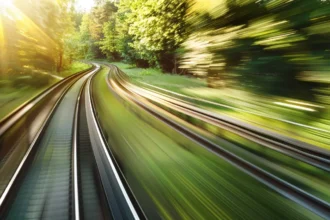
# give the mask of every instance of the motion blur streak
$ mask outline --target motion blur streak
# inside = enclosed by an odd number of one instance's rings
[[[252,218],[267,218],[267,216],[276,216],[280,218],[289,215],[293,218],[318,218],[307,210],[267,189],[261,184],[223,160],[199,146],[137,107],[133,104],[125,101],[121,102],[122,98],[111,92],[107,86],[105,79],[107,72],[97,75],[93,83],[93,94],[95,101],[95,106],[100,118],[102,118],[101,124],[110,145],[131,187],[147,216],[151,219],[158,217],[169,219],[187,218],[224,219],[242,218],[247,215]]]
[[[297,105],[291,104],[280,102],[274,102],[274,104],[280,105],[288,107],[302,110],[311,112],[315,112],[316,110],[309,108]]]
[[[5,68],[6,61],[5,60],[5,56],[6,52],[5,43],[4,31],[2,22],[1,13],[0,14],[0,73],[2,73]]]

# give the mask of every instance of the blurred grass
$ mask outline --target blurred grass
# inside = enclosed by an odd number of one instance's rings
[[[255,165],[291,184],[297,186],[301,189],[325,201],[330,202],[330,178],[328,172],[293,158],[257,143],[242,137],[229,131],[205,122],[194,117],[189,116],[183,112],[178,113],[178,112],[159,103],[153,103],[170,113],[165,116],[171,118],[180,124],[196,132],[207,139],[211,140],[219,146]]]
[[[17,76],[11,78],[3,79],[0,78],[0,120],[7,116],[11,112],[22,104],[26,102],[44,91],[53,85],[61,79],[45,74],[36,74],[32,76],[17,77]],[[83,63],[77,62],[73,62],[69,68],[57,75],[64,77],[66,77],[90,67],[90,65]]]
[[[45,86],[45,87],[37,88],[26,87],[18,89],[13,88],[9,87],[10,88],[1,87],[0,90],[0,120],[3,118],[13,110],[28,100],[34,97],[49,87]]]
[[[154,69],[148,68],[150,69],[137,68],[128,64],[117,62],[110,63],[117,66],[127,74],[132,79],[136,82],[136,81],[143,80],[143,82],[152,84],[166,89],[170,89],[174,91],[181,91],[182,88],[196,88],[205,87],[208,85],[204,79],[199,79],[191,77],[181,76],[183,75],[166,74],[162,73],[159,69]]]
[[[70,66],[59,73],[58,75],[62,77],[67,77],[73,74],[86,69],[90,68],[91,66],[92,65],[80,62],[73,62]]]
[[[165,219],[247,219],[268,219],[270,215],[275,219],[317,219],[318,217],[295,203],[279,195],[212,153],[181,135],[171,128],[130,103],[122,103],[111,93],[106,84],[105,78],[108,70],[104,69],[93,79],[93,95],[96,106],[96,110],[103,130],[110,146],[122,169],[135,195],[149,218],[154,219],[159,215]]]
[[[330,88],[318,95],[318,103],[311,103],[324,107],[322,108],[315,108],[316,112],[308,112],[300,110],[277,105],[273,102],[285,102],[288,98],[284,97],[266,96],[258,95],[251,92],[229,87],[219,88],[209,88],[205,79],[200,79],[181,75],[165,74],[156,69],[141,69],[124,63],[116,62],[111,63],[116,65],[126,73],[131,79],[133,83],[143,87],[148,87],[140,82],[142,82],[185,95],[192,97],[199,98],[230,106],[234,108],[256,113],[256,114],[247,113],[232,109],[218,106],[196,101],[192,102],[209,110],[235,118],[263,128],[277,132],[323,148],[330,149],[330,134],[327,132],[322,132],[312,129],[288,123],[279,120],[268,118],[270,117],[302,124],[308,126],[314,127],[325,130],[330,130],[330,103],[327,94],[330,93]],[[266,115],[267,117],[258,116],[258,114]]]

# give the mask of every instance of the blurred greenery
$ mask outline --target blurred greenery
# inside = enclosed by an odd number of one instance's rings
[[[330,149],[330,135],[326,131],[330,129],[330,110],[329,112],[330,100],[327,98],[330,93],[330,86],[322,91],[323,95],[318,95],[316,104],[307,102],[305,103],[315,105],[315,107],[311,107],[316,112],[310,112],[299,109],[295,109],[291,107],[281,106],[273,102],[279,102],[288,103],[286,97],[267,95],[262,95],[247,91],[243,88],[208,88],[206,78],[200,78],[190,77],[183,75],[169,74],[164,74],[159,70],[138,68],[128,64],[117,62],[112,62],[125,72],[130,78],[132,82],[142,87],[146,87],[167,94],[175,96],[217,113],[222,114],[245,121],[256,126],[280,133],[323,148]],[[201,101],[189,99],[176,95],[170,92],[174,92],[192,97],[214,102],[215,104],[206,103]],[[169,90],[168,92],[143,84],[146,83],[164,89]],[[324,130],[320,131],[308,128],[303,126],[309,126]],[[302,124],[302,126],[286,122],[288,121]],[[302,100],[295,100],[298,102],[306,102]],[[230,107],[224,107],[220,105],[226,105]]]
[[[4,86],[1,86],[0,89],[0,120],[6,116],[13,110],[28,100],[45,90],[47,87],[32,88],[26,87],[21,87],[18,91],[16,88]]]
[[[34,0],[28,1],[12,0],[0,1],[0,120],[17,107],[34,97],[64,77],[88,68],[89,65],[74,61],[76,58],[76,49],[73,45],[75,26],[73,1],[69,0],[60,0],[56,1],[48,0],[42,1]]]
[[[206,79],[207,87],[242,89],[263,95],[270,95],[302,100],[312,102],[319,102],[319,97],[324,95],[323,91],[328,88],[330,65],[328,61],[330,57],[330,49],[329,32],[326,27],[330,19],[330,4],[328,0],[296,0],[292,1],[272,0],[183,0],[179,1],[155,0],[123,0],[118,3],[101,1],[83,17],[79,32],[76,32],[78,49],[81,58],[106,58],[112,61],[123,61],[136,66],[145,68],[149,67],[158,68],[165,72],[185,74]]]
[[[104,79],[108,71],[106,68],[93,79],[93,95],[98,115],[109,144],[132,189],[145,212],[149,218],[179,219],[184,218],[215,219],[239,219],[247,217],[254,219],[266,219],[270,216],[281,219],[288,219],[295,218],[299,219],[310,218],[316,219],[318,217],[293,202],[282,197],[212,153],[192,142],[177,132],[132,104],[127,102],[120,102],[110,91]]]
[[[174,120],[193,130],[206,138],[211,139],[220,146],[254,164],[281,178],[294,185],[298,185],[302,189],[318,197],[330,202],[330,177],[327,172],[310,165],[309,165],[259,144],[226,130],[190,116],[185,112],[179,112],[168,107],[162,102],[152,101],[152,103],[157,105],[174,115],[177,116]],[[161,74],[160,71],[135,68],[127,64],[121,63],[113,63],[128,73],[132,82],[140,86],[149,89],[155,90],[155,88],[142,83],[150,81],[151,84],[172,90],[168,92],[156,88],[157,92],[173,95],[171,91],[178,91],[184,95],[186,90],[196,91],[195,98],[207,96],[209,101],[209,97],[217,97],[216,93],[223,92],[221,89],[213,89],[207,88],[205,80],[198,81],[194,78],[188,78],[185,76],[181,76],[166,74]],[[270,119],[263,118],[257,115],[252,115],[248,113],[240,112],[238,106],[234,105],[234,109],[222,108],[211,105],[201,102],[193,102],[202,107],[221,114],[224,114],[244,120],[251,119],[259,126],[268,127],[270,124]],[[269,129],[278,132],[283,127],[274,119]],[[222,97],[222,101],[227,99],[231,100],[237,95],[232,92],[243,92],[239,91],[231,90],[232,98],[224,96],[229,91],[225,91]],[[312,139],[319,145],[328,148],[329,145],[322,145],[322,140],[312,135]],[[256,96],[252,102],[256,105],[261,102],[263,97]],[[301,135],[308,135],[307,131],[300,130],[296,131]],[[251,102],[247,96],[242,96],[244,102]],[[186,99],[181,96],[177,96],[179,99],[192,102],[190,99]],[[291,136],[294,134],[288,130],[283,134]],[[145,70],[152,74],[145,76]],[[326,132],[323,139],[328,140]],[[185,85],[183,89],[177,85]],[[292,130],[296,126],[290,126]],[[210,132],[205,134],[204,130]],[[191,124],[184,123],[183,120]],[[219,99],[217,103],[221,104]],[[264,108],[263,105],[258,108]]]
[[[121,60],[140,67],[158,68],[165,72],[177,73],[206,78],[208,87],[237,88],[264,95],[272,95],[313,102],[318,102],[319,98],[328,87],[330,65],[328,61],[330,57],[330,33],[327,29],[330,19],[330,1],[326,0],[209,0],[205,1],[201,0],[147,0],[97,1],[95,6],[89,11],[82,13],[74,9],[75,0],[43,1],[32,0],[28,3],[17,0],[13,0],[13,4],[5,3],[1,15],[1,30],[0,67],[1,75],[23,74],[27,72],[60,72],[77,59],[99,59],[106,58],[116,62]]]
[[[101,125],[105,133],[110,146],[118,161],[130,185],[147,215],[151,218],[157,215],[166,219],[188,218],[213,219],[239,219],[248,216],[254,219],[264,219],[270,216],[278,218],[296,218],[300,219],[307,218],[317,218],[308,211],[294,203],[280,196],[212,153],[195,144],[167,126],[130,103],[122,103],[113,96],[104,80],[108,69],[104,69],[93,81],[93,95]],[[154,203],[157,210],[151,209],[150,200]]]
[[[41,93],[61,79],[61,77],[67,77],[80,71],[88,69],[92,65],[79,62],[73,62],[72,65],[66,67],[66,69],[61,72],[61,76],[45,74],[35,73],[26,74],[22,75],[17,75],[9,76],[3,79],[0,76],[0,120],[6,116],[12,111],[22,104],[26,102]]]
[[[69,38],[74,28],[74,24],[72,19],[73,11],[69,8],[71,0],[60,0],[55,2],[50,0],[42,1],[33,0],[29,1],[13,0],[11,1],[2,1],[1,5],[0,18],[0,77],[16,75],[22,75],[32,73],[61,72],[64,67],[71,64],[72,61],[70,56],[69,47],[65,39]]]
[[[66,67],[60,74],[61,77],[67,77],[75,73],[79,72],[83,70],[85,70],[91,67],[93,65],[81,62],[73,62],[70,66]]]

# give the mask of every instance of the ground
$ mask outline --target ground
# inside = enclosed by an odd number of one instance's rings
[[[282,97],[259,95],[252,92],[237,88],[208,88],[205,79],[200,79],[181,75],[165,74],[157,69],[147,69],[137,68],[128,64],[117,62],[113,62],[129,76],[132,82],[140,86],[155,89],[170,94],[173,92],[200,99],[217,103],[215,104],[207,103],[195,100],[194,102],[209,110],[232,117],[236,118],[257,126],[299,139],[300,140],[325,148],[330,148],[330,136],[327,131],[330,129],[330,120],[329,103],[325,102],[321,95],[315,104],[301,100],[290,100],[286,97]],[[151,85],[159,87],[160,88],[151,87]],[[165,89],[170,91],[160,90]]]
[[[79,62],[74,62],[66,69],[58,74],[55,73],[49,74],[49,79],[46,85],[41,86],[31,85],[25,85],[18,88],[13,86],[10,81],[0,80],[1,84],[0,89],[0,120],[7,116],[8,114],[21,105],[39,94],[63,78],[83,70],[89,68],[91,65]]]

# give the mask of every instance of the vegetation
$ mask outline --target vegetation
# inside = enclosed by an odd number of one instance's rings
[[[87,13],[77,12],[74,8],[74,0],[42,1],[33,0],[26,3],[17,0],[13,0],[13,4],[4,4],[1,15],[1,28],[11,35],[1,35],[0,56],[1,60],[0,67],[1,76],[17,74],[34,74],[54,72],[59,74],[76,59],[100,59],[105,58],[115,61],[122,61],[144,68],[149,67],[158,68],[165,72],[184,74],[205,78],[209,87],[241,88],[248,89],[261,94],[269,94],[318,102],[318,96],[325,96],[323,92],[328,86],[327,73],[330,69],[329,59],[330,55],[328,47],[330,39],[327,25],[330,20],[330,4],[328,0],[295,0],[291,1],[277,0],[203,0],[147,0],[95,1],[96,5]]]
[[[209,79],[209,85],[213,86],[233,84],[247,88],[251,88],[255,91],[270,94],[288,96],[312,100],[314,94],[309,91],[314,88],[320,86],[313,82],[307,82],[305,76],[317,72],[324,72],[329,71],[328,58],[329,52],[326,48],[329,32],[323,27],[330,20],[330,1],[310,0],[278,1],[271,0],[257,1],[252,0],[244,1],[232,1],[228,0],[218,6],[214,13],[203,13],[191,16],[191,34],[185,42],[183,47],[185,51],[182,57],[182,67],[187,69],[199,75],[206,75]]]
[[[184,95],[200,99],[182,98],[206,109],[240,119],[328,149],[330,145],[330,86],[329,81],[330,61],[330,0],[122,0],[118,1],[95,0],[96,5],[87,13],[74,10],[75,0],[0,0],[0,119],[19,106],[62,78],[90,66],[76,60],[107,60],[117,65],[127,73],[135,84],[171,94]],[[238,219],[248,217],[252,219],[266,219],[270,216],[277,218],[318,219],[313,213],[291,200],[280,195],[226,161],[187,138],[131,103],[116,96],[110,91],[105,80],[106,67],[93,78],[92,86],[96,109],[105,137],[129,184],[147,216],[151,219],[218,219]],[[192,119],[187,128],[196,129],[190,124],[199,125],[200,132],[222,147],[312,194],[329,201],[328,176],[317,168],[262,146],[230,132],[188,117],[183,113],[182,118]]]
[[[71,75],[75,73],[77,73],[83,70],[85,70],[91,67],[93,65],[89,64],[80,62],[72,62],[72,64],[66,68],[61,72],[61,77],[66,77]]]
[[[253,112],[271,112],[269,105],[264,105],[269,101],[258,97],[252,99],[247,97],[252,96],[244,91],[207,88],[205,79],[200,80],[190,77],[166,74],[162,74],[159,70],[135,68],[123,63],[113,63],[125,71],[132,81],[140,87],[144,87],[176,97],[215,112],[229,116],[238,118],[249,123],[269,129],[316,145],[328,149],[330,144],[329,140],[330,136],[325,132],[318,132],[308,129],[303,128],[266,117],[262,117],[258,114],[253,114]],[[181,119],[176,121],[191,129],[229,151],[260,167],[290,183],[295,184],[299,181],[299,187],[312,194],[327,201],[330,201],[329,178],[325,178],[326,172],[310,165],[299,162],[295,159],[244,138],[231,132],[185,114],[174,111],[164,105],[160,101],[157,105],[162,108]],[[287,109],[273,108],[272,112],[267,115],[284,119],[281,115],[292,117],[287,120],[296,120],[303,116],[301,112]],[[185,98],[180,95],[187,95],[190,97],[202,99],[215,102],[220,105],[211,105],[207,103]],[[221,104],[231,105],[231,108],[222,107]],[[244,149],[253,154],[251,155],[245,153],[241,150]],[[196,127],[208,131],[207,135]],[[293,177],[291,172],[295,173],[299,173],[299,177],[295,176]],[[263,159],[259,160],[252,155],[258,155],[258,156]],[[244,103],[244,107],[235,103]],[[168,93],[161,89],[169,89]],[[179,95],[174,95],[173,91],[177,92]],[[151,86],[156,85],[159,89]],[[306,119],[305,123],[311,119]],[[317,123],[321,124],[320,119]],[[150,86],[144,83],[152,84]],[[218,98],[219,93],[222,95]],[[189,124],[183,122],[189,122]]]
[[[46,89],[62,78],[88,68],[89,65],[77,62],[74,62],[77,53],[74,42],[75,24],[75,14],[72,0],[62,0],[54,1],[50,0],[40,1],[36,0],[26,1],[15,0],[11,1],[0,1],[0,110],[0,119],[17,107]]]
[[[254,219],[262,219],[272,216],[276,218],[318,218],[308,211],[295,203],[279,195],[268,189],[263,185],[214,154],[199,146],[139,108],[127,102],[121,103],[110,91],[104,78],[108,71],[105,68],[102,72],[98,73],[93,81],[93,90],[95,105],[102,128],[114,154],[129,184],[148,218],[153,219],[161,218],[166,219],[189,219],[193,218],[206,219],[238,219],[248,216]]]
[[[144,81],[175,91],[258,112],[267,112],[272,111],[274,116],[324,129],[329,129],[329,80],[328,73],[330,69],[329,58],[330,33],[326,26],[330,20],[330,4],[328,0],[295,0],[291,1],[277,0],[173,0],[128,0],[114,1],[98,0],[90,12],[84,13],[74,10],[74,0],[42,1],[32,0],[28,2],[14,1],[10,3],[4,3],[1,9],[0,36],[0,83],[4,92],[12,85],[16,88],[31,88],[42,89],[51,84],[55,75],[63,77],[81,68],[73,60],[84,59],[107,59],[113,61],[121,61],[140,68],[152,68],[139,71],[140,75],[131,75]],[[293,100],[319,106],[313,113],[304,112],[273,104],[284,101]],[[327,146],[326,136],[308,132],[307,139],[319,139]],[[259,117],[243,115],[237,112],[236,117],[259,122]],[[185,74],[196,78],[184,78],[177,75],[166,75],[161,72]],[[207,86],[221,88],[222,90],[203,89]],[[281,124],[287,131],[293,129]],[[263,119],[263,125],[269,119]],[[233,98],[232,93],[239,94]]]
[[[329,58],[330,33],[326,26],[330,20],[330,2],[326,0],[295,0],[291,1],[273,0],[224,0],[220,1],[184,0],[180,1],[156,0],[123,0],[116,4],[106,1],[101,1],[85,16],[86,20],[80,25],[80,35],[87,36],[89,40],[85,39],[81,42],[91,42],[86,57],[98,58],[124,62],[131,66],[150,69],[141,70],[128,69],[127,73],[138,80],[191,96],[196,96],[257,114],[247,114],[229,109],[225,111],[228,115],[271,129],[277,128],[280,132],[323,147],[329,146],[329,137],[324,131],[330,129],[329,74],[330,69]],[[224,113],[223,108],[207,105],[206,107]],[[296,126],[285,121],[303,124],[307,126]],[[308,106],[313,108],[306,111],[300,109]],[[96,23],[98,16],[105,19]],[[260,114],[277,118],[260,117]],[[183,73],[190,78],[180,77]],[[174,74],[167,75],[160,72]]]
[[[326,27],[330,19],[330,6],[329,1],[315,0],[296,0],[292,1],[272,0],[225,0],[221,1],[183,0],[170,1],[166,0],[123,0],[116,4],[108,1],[100,1],[89,13],[84,15],[83,21],[80,26],[80,31],[76,32],[77,46],[81,52],[78,57],[83,58],[107,58],[113,61],[122,60],[130,64],[134,64],[138,67],[146,67],[159,68],[164,72],[187,74],[206,78],[208,87],[240,87],[264,94],[277,95],[314,101],[318,95],[315,90],[322,90],[326,85],[319,79],[327,79],[326,74],[330,70],[329,59],[329,32]]]
[[[44,91],[51,86],[57,82],[63,77],[66,77],[81,71],[88,69],[91,65],[83,63],[77,62],[73,62],[72,65],[68,66],[61,72],[60,76],[54,75],[34,75],[33,77],[29,76],[18,76],[9,80],[0,80],[0,120],[6,116],[16,108]]]
[[[119,62],[111,62],[127,74],[130,78],[131,82],[139,86],[158,91],[193,103],[209,110],[220,114],[224,114],[230,117],[237,118],[253,125],[277,132],[323,148],[330,149],[330,137],[327,131],[330,129],[330,113],[327,109],[330,103],[327,104],[327,96],[320,96],[317,103],[304,102],[300,100],[289,100],[285,97],[266,95],[260,96],[245,90],[244,88],[211,88],[207,87],[207,80],[203,78],[188,77],[184,75],[164,74],[158,69],[149,69],[138,68],[131,65]],[[189,97],[210,101],[217,104],[212,104],[176,95],[174,93],[185,95]],[[282,106],[275,103],[294,104],[295,101],[297,105],[289,106]],[[300,109],[298,107],[310,107],[313,112]],[[330,95],[330,90],[328,89],[323,91],[324,93],[328,92]],[[150,86],[156,86],[157,88]]]
[[[1,40],[1,55],[0,72],[1,77],[21,74],[34,74],[54,72],[60,73],[63,68],[71,63],[70,58],[66,52],[68,49],[65,39],[70,37],[70,35],[74,29],[74,24],[72,19],[73,11],[70,0],[60,0],[55,2],[50,0],[42,1],[35,0],[24,2],[17,0],[13,0],[13,2],[9,1],[2,6],[1,19],[0,25],[2,30]]]

